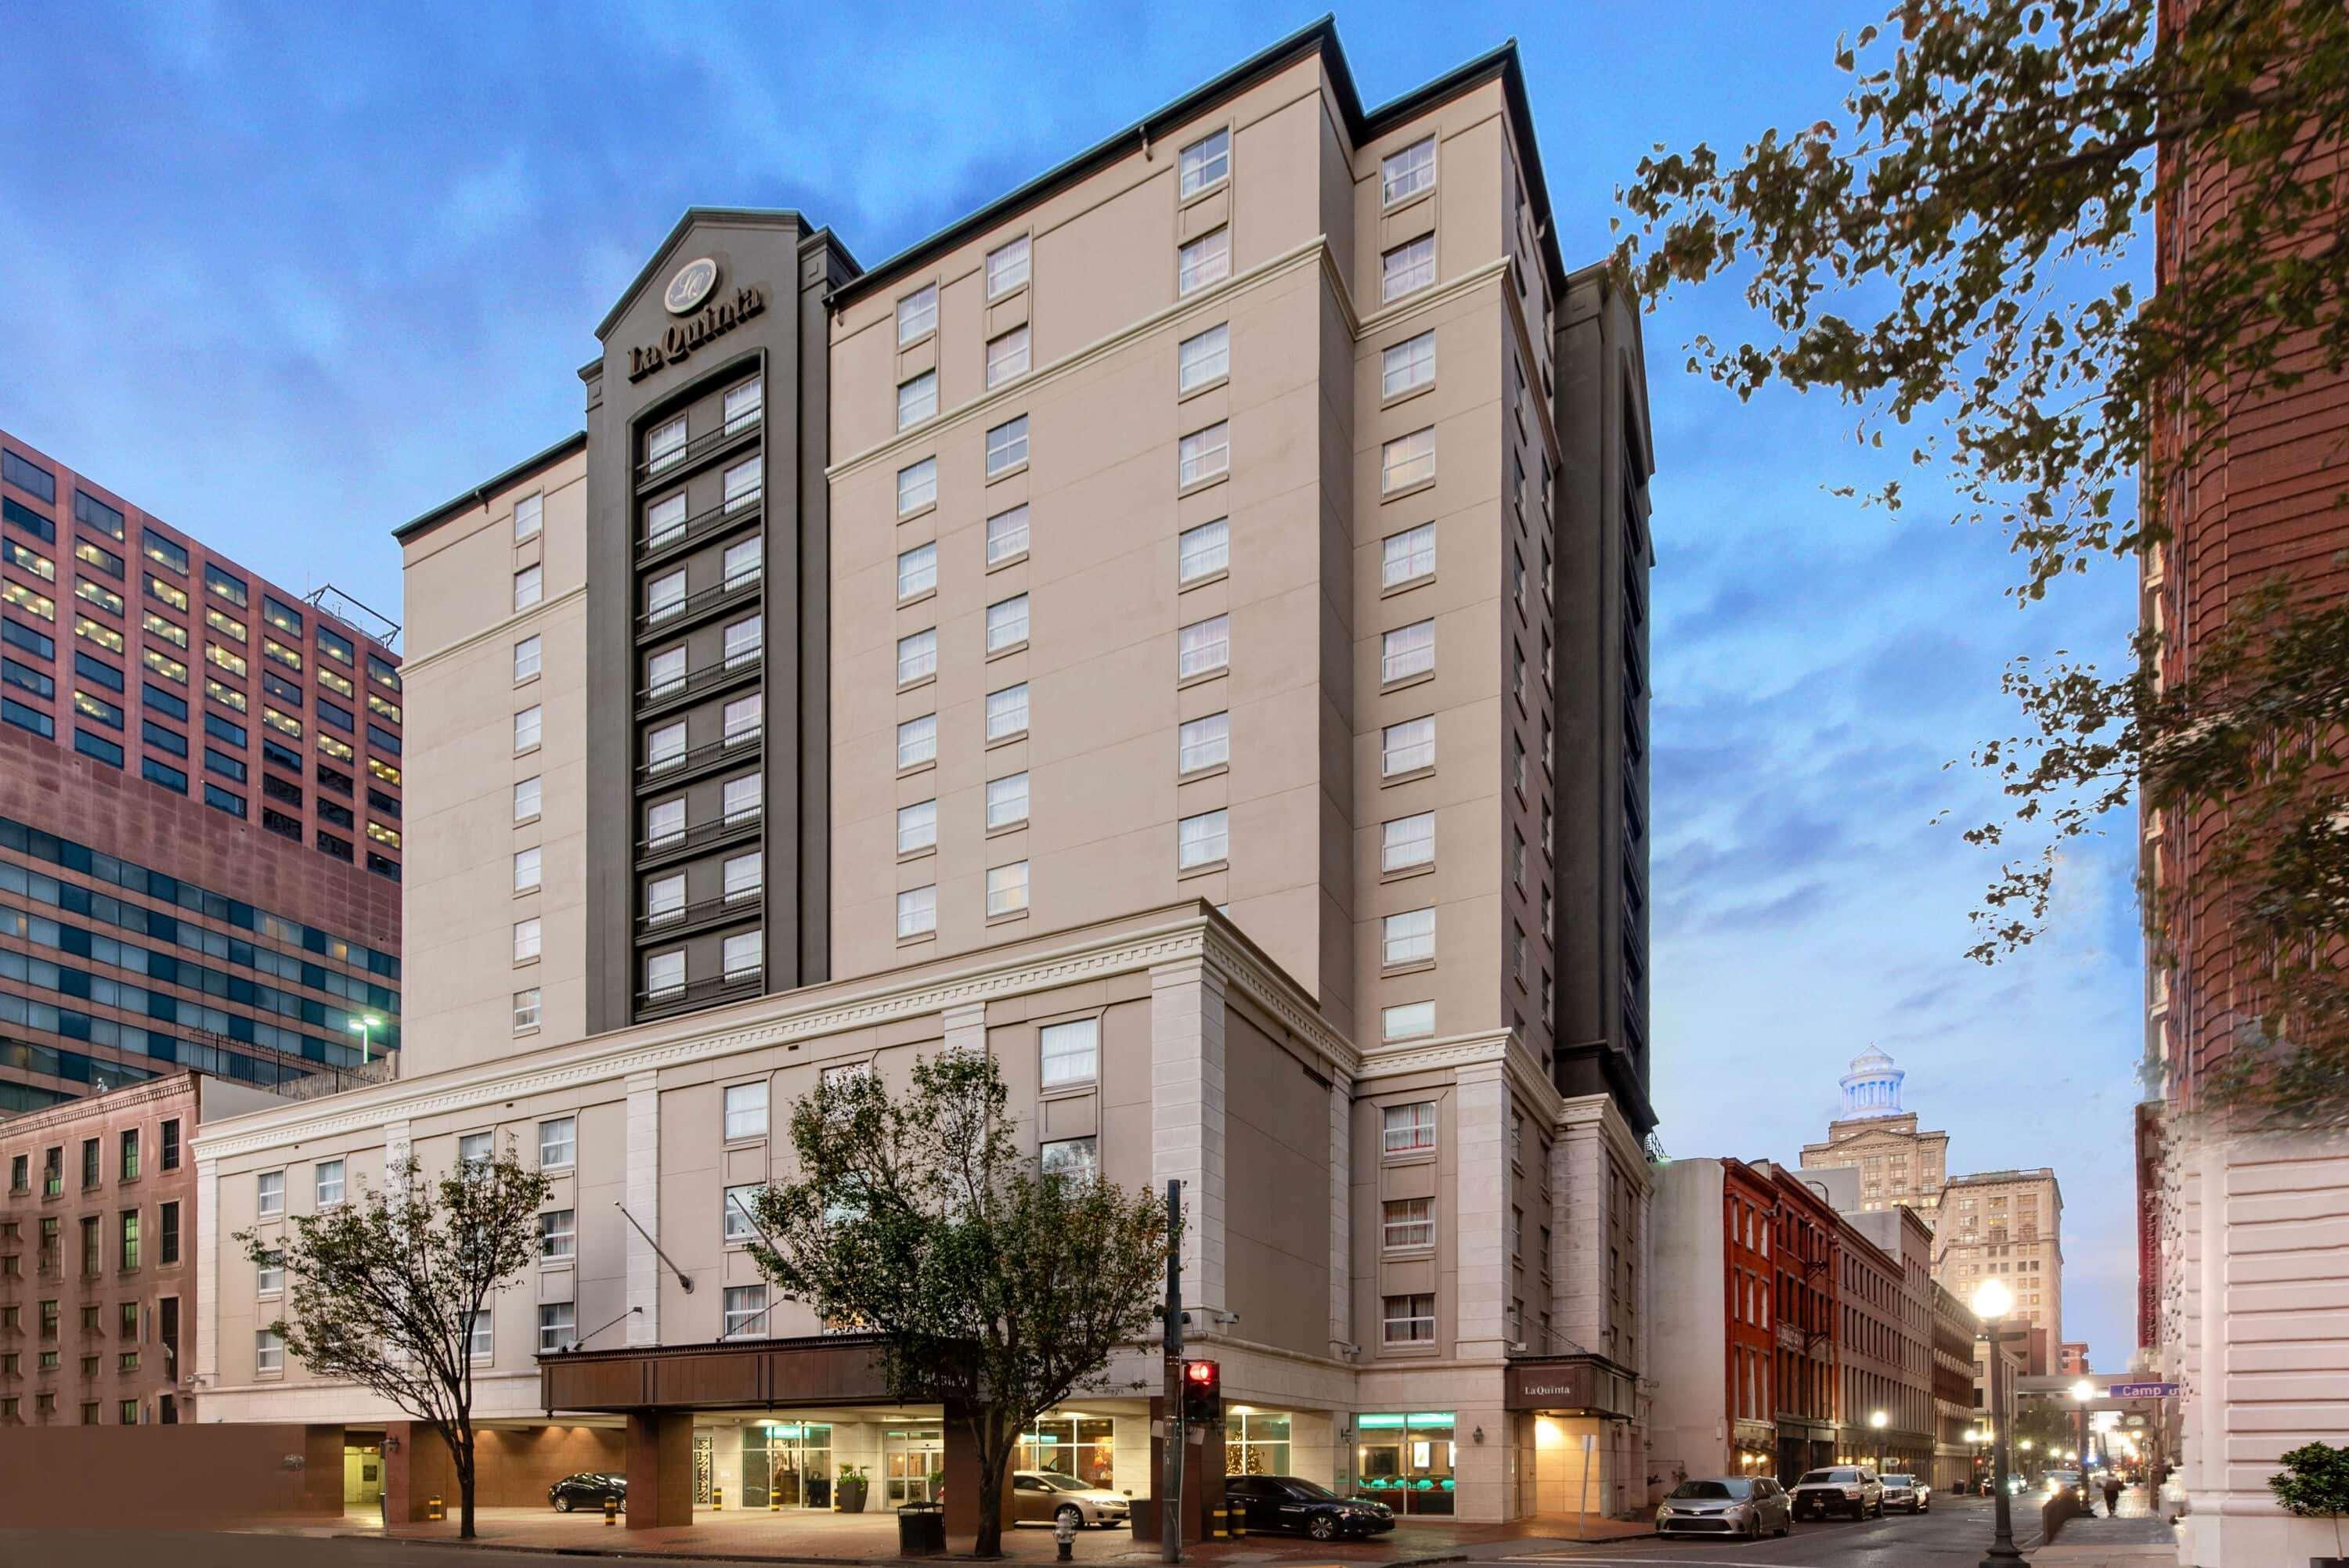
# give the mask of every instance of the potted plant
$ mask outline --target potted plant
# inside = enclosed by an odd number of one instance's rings
[[[2282,1470],[2269,1478],[2269,1485],[2282,1506],[2293,1516],[2331,1519],[2335,1537],[2335,1555],[2310,1558],[2310,1568],[2349,1568],[2349,1553],[2343,1550],[2341,1519],[2349,1512],[2349,1446],[2334,1447],[2320,1441],[2309,1443],[2282,1455]]]
[[[839,1468],[839,1476],[835,1491],[836,1506],[841,1512],[864,1512],[869,1484],[867,1474],[863,1466],[843,1463]]]

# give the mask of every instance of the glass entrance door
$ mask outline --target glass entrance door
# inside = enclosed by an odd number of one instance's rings
[[[781,1507],[828,1509],[832,1502],[831,1427],[828,1423],[766,1422],[745,1428],[743,1435],[743,1506],[764,1509],[774,1499]]]
[[[942,1428],[916,1428],[888,1430],[885,1436],[885,1499],[889,1505],[934,1501],[944,1473]]]

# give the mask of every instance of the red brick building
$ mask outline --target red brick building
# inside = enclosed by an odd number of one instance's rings
[[[1723,1280],[1727,1331],[1725,1365],[1727,1403],[1732,1418],[1732,1455],[1737,1473],[1775,1473],[1776,1467],[1776,1271],[1774,1262],[1776,1197],[1769,1177],[1741,1161],[1725,1159],[1723,1202],[1724,1260]]]
[[[1779,1479],[1789,1481],[1803,1470],[1832,1460],[1837,1446],[1838,1370],[1842,1357],[1837,1295],[1842,1247],[1839,1219],[1827,1200],[1795,1171],[1773,1163],[1761,1167],[1769,1173],[1774,1197],[1774,1264],[1777,1311],[1774,1328],[1778,1392],[1776,1415]]]

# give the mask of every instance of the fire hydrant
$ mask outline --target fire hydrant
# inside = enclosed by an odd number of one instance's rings
[[[1076,1525],[1071,1512],[1064,1511],[1057,1516],[1055,1526],[1055,1537],[1057,1544],[1057,1562],[1072,1562],[1072,1547]]]

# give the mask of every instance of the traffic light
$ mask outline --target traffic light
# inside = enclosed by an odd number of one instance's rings
[[[1214,1360],[1185,1360],[1183,1368],[1183,1418],[1186,1424],[1202,1424],[1220,1421],[1222,1410],[1219,1366]]]

